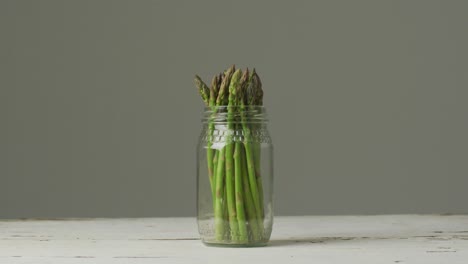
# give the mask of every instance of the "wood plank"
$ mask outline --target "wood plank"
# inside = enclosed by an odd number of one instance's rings
[[[271,243],[267,247],[255,248],[214,248],[205,246],[199,241],[194,218],[153,218],[131,219],[61,219],[39,220],[0,220],[0,263],[10,264],[25,263],[165,263],[270,263],[418,263],[468,263],[468,215],[387,215],[385,216],[324,216],[276,217]]]

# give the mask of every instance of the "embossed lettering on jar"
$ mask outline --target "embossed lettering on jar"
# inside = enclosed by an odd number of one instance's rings
[[[272,197],[273,193],[273,145],[267,129],[267,120],[265,108],[261,106],[232,107],[228,106],[219,106],[204,109],[203,127],[197,149],[197,196],[198,228],[202,240],[206,245],[233,246],[263,246],[268,242],[272,231],[273,215]]]

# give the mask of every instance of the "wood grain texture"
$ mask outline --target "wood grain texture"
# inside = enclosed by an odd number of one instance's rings
[[[214,248],[205,246],[199,241],[195,218],[97,219],[82,219],[6,220],[0,221],[0,264],[39,263],[81,264],[92,263],[224,263],[369,263],[375,264],[386,263],[459,263],[468,264],[468,215],[388,215],[386,216],[325,216],[277,217],[271,241],[267,247],[255,248]]]

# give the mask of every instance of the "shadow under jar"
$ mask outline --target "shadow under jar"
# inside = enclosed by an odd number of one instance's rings
[[[212,246],[235,246],[239,247],[264,246],[269,241],[272,229],[273,219],[273,208],[272,204],[273,188],[273,145],[267,129],[267,122],[265,108],[261,106],[217,106],[204,109],[203,127],[197,149],[197,213],[198,229],[203,243]]]

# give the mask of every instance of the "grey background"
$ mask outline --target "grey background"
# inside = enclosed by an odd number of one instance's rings
[[[0,217],[118,217],[195,215],[195,147],[199,132],[202,103],[193,84],[193,76],[196,72],[206,79],[233,63],[241,67],[256,67],[264,82],[265,100],[271,119],[270,128],[275,144],[275,209],[277,214],[467,213],[468,188],[468,91],[468,26],[468,1],[111,1],[0,1]]]

